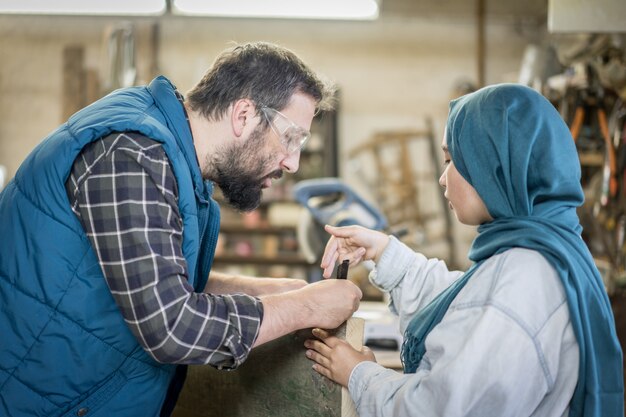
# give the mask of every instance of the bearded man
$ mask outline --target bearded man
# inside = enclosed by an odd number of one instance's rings
[[[71,116],[32,151],[0,196],[0,335],[0,415],[154,416],[171,414],[183,382],[188,364],[207,364],[220,369],[234,369],[246,360],[251,348],[301,328],[338,326],[357,309],[362,292],[346,280],[326,280],[312,284],[296,279],[262,279],[211,272],[219,228],[219,206],[212,197],[214,185],[220,188],[228,204],[244,212],[258,207],[263,190],[284,172],[295,173],[315,111],[331,107],[333,91],[291,51],[268,43],[249,43],[223,52],[198,84],[184,97],[166,77],[155,78],[148,86],[119,89]]]

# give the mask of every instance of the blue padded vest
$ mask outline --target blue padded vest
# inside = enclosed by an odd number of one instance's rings
[[[160,142],[169,158],[178,183],[180,212],[183,220],[183,252],[188,265],[188,281],[198,292],[204,288],[212,262],[219,229],[219,208],[212,197],[212,183],[202,180],[190,131],[182,107],[175,94],[175,88],[165,77],[158,77],[147,86],[118,90],[78,112],[41,142],[26,159],[0,197],[0,416],[69,416],[84,415],[96,417],[158,415],[176,366],[157,363],[143,350],[125,323],[109,290],[94,252],[78,219],[71,210],[64,186],[76,157],[87,144],[112,132],[135,131]]]

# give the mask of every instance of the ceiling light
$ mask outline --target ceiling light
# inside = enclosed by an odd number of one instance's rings
[[[104,1],[84,0],[0,0],[0,13],[19,14],[33,14],[90,15],[161,15],[166,9],[165,0],[108,0]]]
[[[368,20],[373,20],[377,18],[379,13],[379,5],[377,0],[240,0],[236,1],[216,0],[173,0],[173,10],[174,14],[225,17],[293,18],[308,19]]]

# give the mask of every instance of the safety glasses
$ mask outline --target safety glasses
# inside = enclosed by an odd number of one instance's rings
[[[268,122],[273,131],[279,136],[281,143],[288,153],[293,153],[302,149],[311,135],[310,132],[297,125],[284,115],[275,109],[260,104],[259,108]]]

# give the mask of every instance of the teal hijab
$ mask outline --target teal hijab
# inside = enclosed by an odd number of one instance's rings
[[[624,399],[622,353],[616,334],[611,307],[600,276],[589,251],[581,237],[581,228],[576,212],[584,198],[580,182],[580,166],[575,145],[567,127],[554,107],[541,95],[528,87],[512,84],[502,84],[484,88],[451,102],[447,126],[446,140],[453,163],[461,175],[476,189],[494,220],[480,225],[468,256],[474,263],[467,272],[414,317],[407,327],[402,355],[406,373],[415,372],[425,352],[424,341],[429,332],[439,323],[453,300],[483,261],[516,246],[539,251],[558,272],[566,292],[571,320],[580,350],[579,378],[570,406],[570,416],[623,416]]]

